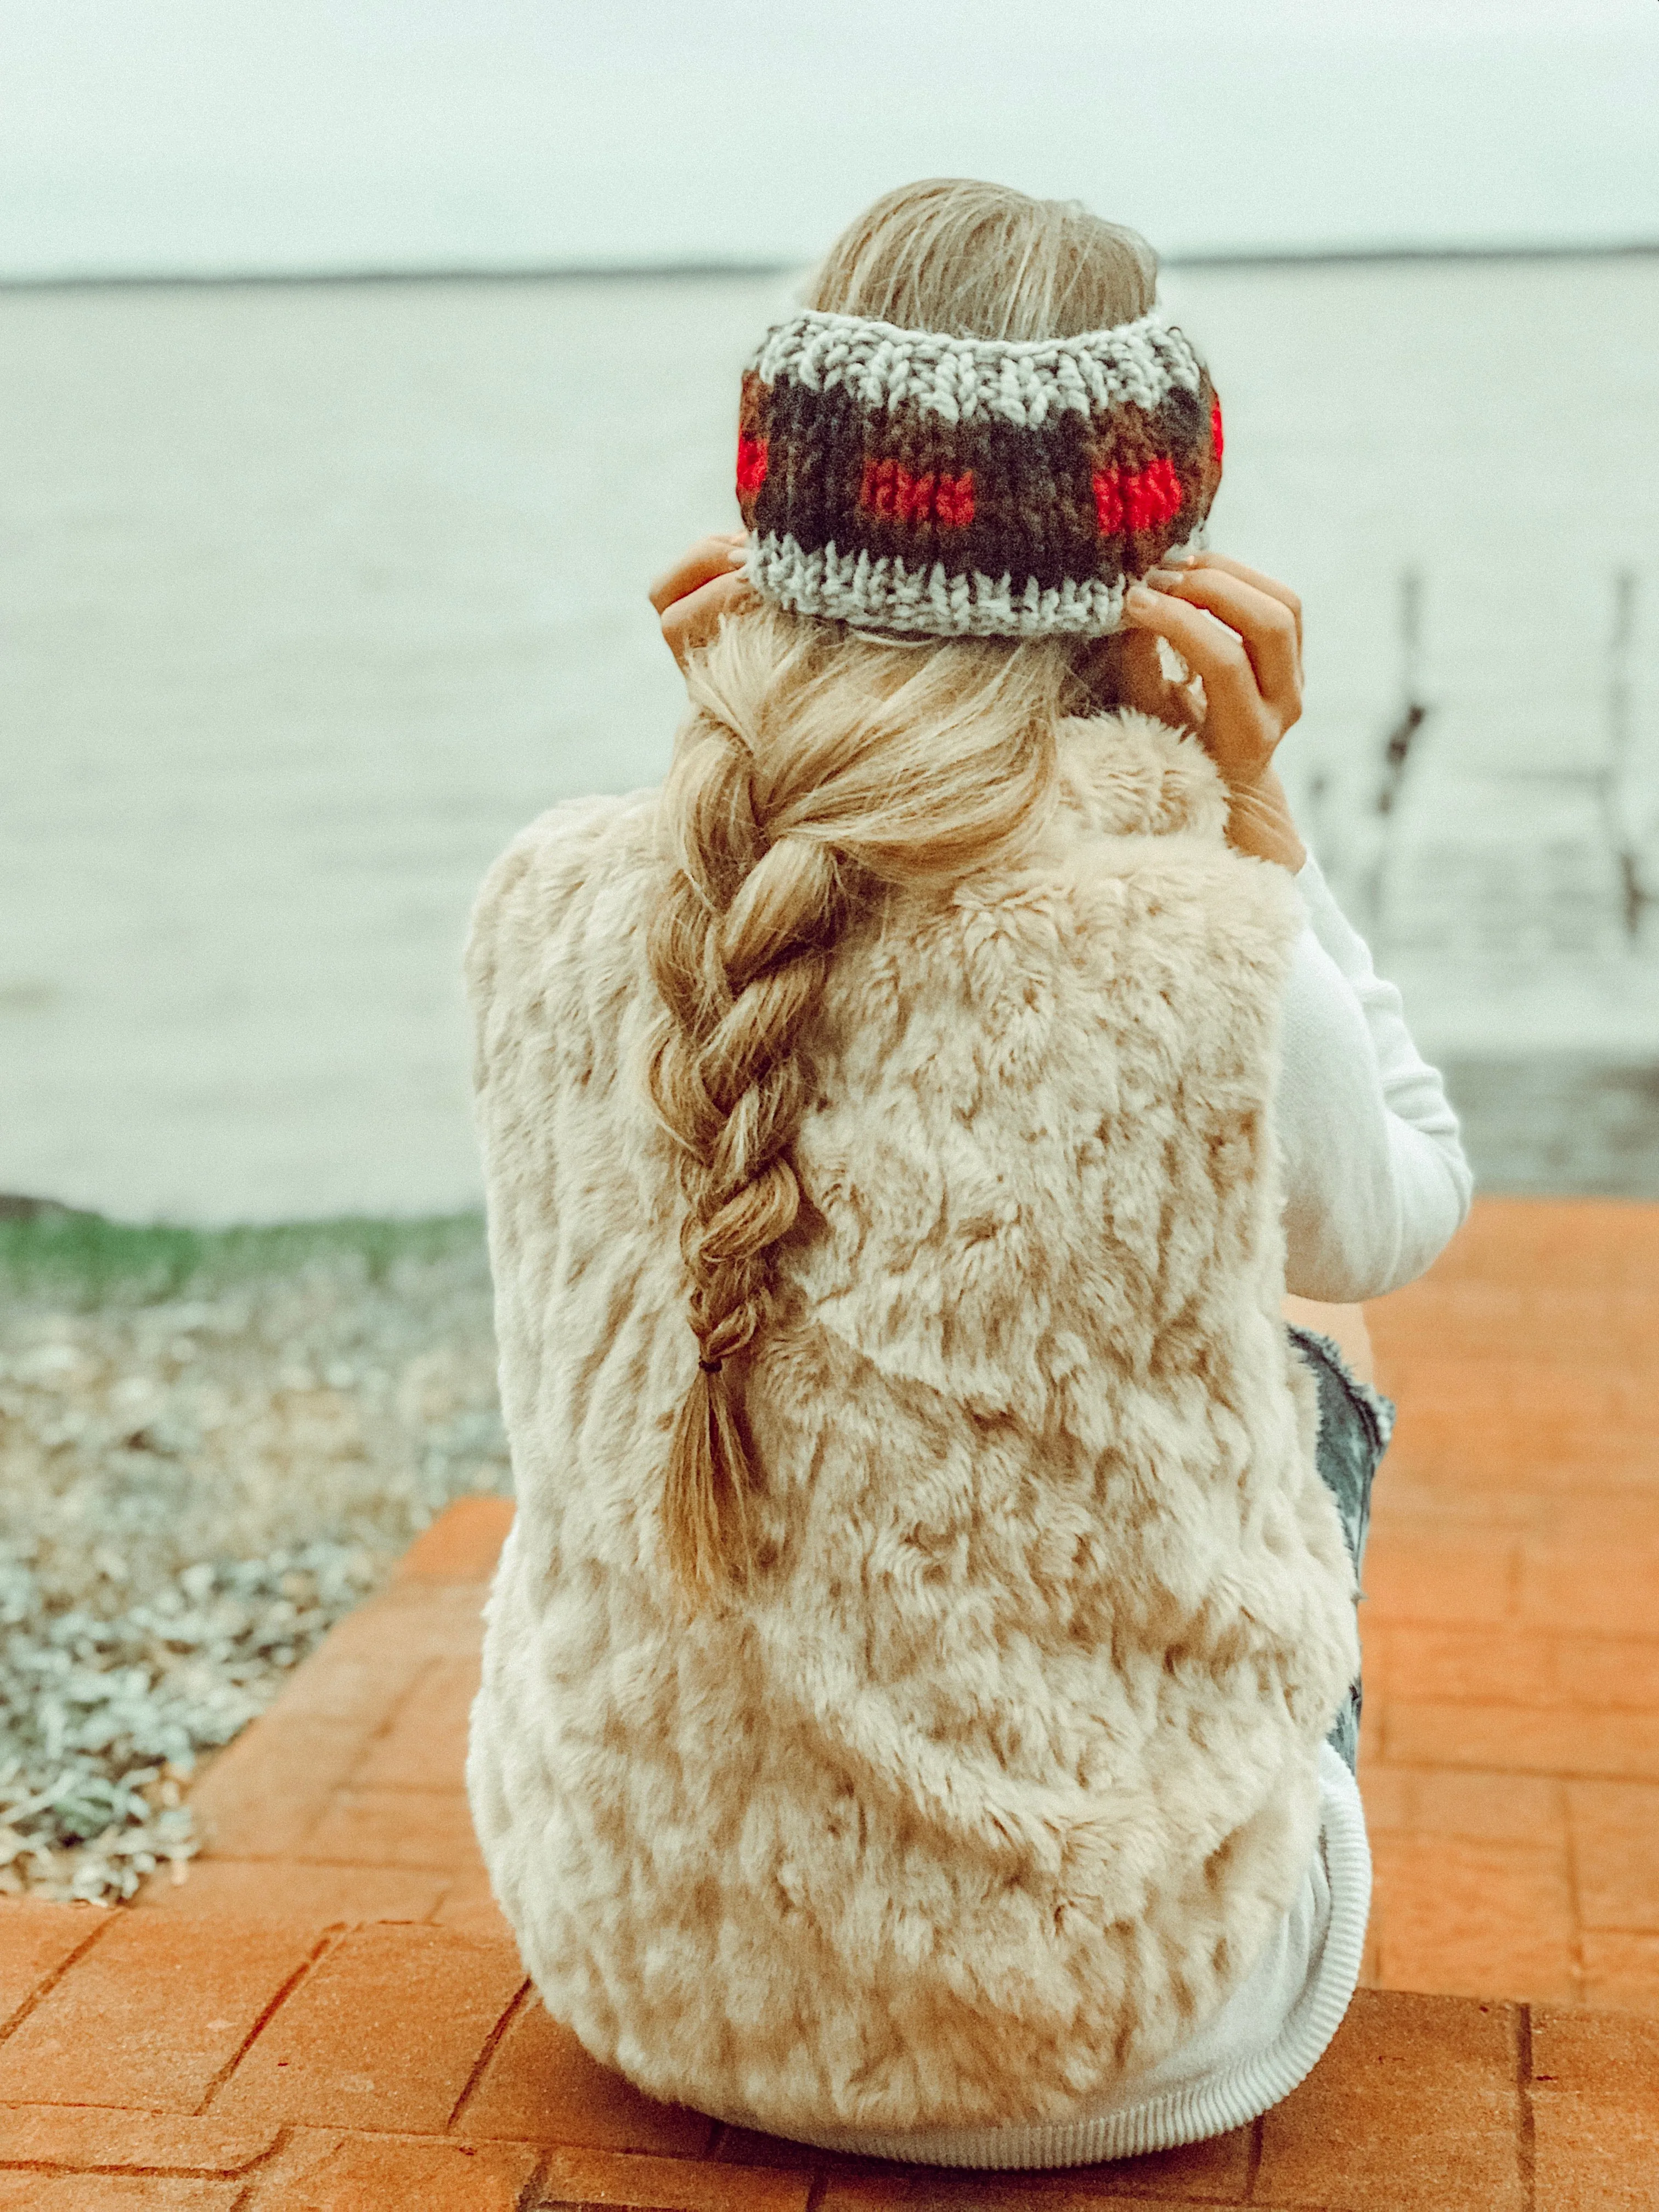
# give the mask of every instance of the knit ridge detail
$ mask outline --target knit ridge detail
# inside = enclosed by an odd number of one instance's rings
[[[799,612],[930,635],[1106,634],[1121,627],[1127,588],[1158,562],[1198,544],[1220,477],[1223,438],[1219,405],[1206,370],[1184,333],[1157,315],[1068,339],[1018,342],[952,337],[849,316],[805,311],[769,331],[744,374],[740,400],[736,490],[751,548],[747,574],[756,591]]]

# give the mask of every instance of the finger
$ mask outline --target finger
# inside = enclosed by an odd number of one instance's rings
[[[712,641],[724,617],[751,602],[755,596],[743,575],[729,570],[672,602],[661,614],[660,625],[663,635],[682,670],[692,653]]]
[[[1301,709],[1301,659],[1292,617],[1282,601],[1220,568],[1154,571],[1153,586],[1204,608],[1239,635],[1249,657],[1261,696],[1279,715],[1286,729],[1298,718]]]
[[[1206,609],[1140,584],[1131,590],[1125,602],[1124,620],[1128,626],[1164,636],[1203,681],[1208,709],[1204,727],[1261,728],[1265,720],[1264,707],[1254,667],[1239,634]]]
[[[1223,571],[1279,600],[1292,614],[1299,650],[1303,636],[1303,607],[1299,598],[1288,586],[1231,557],[1204,550],[1170,563],[1174,568],[1208,568]]]
[[[741,558],[746,557],[747,538],[742,532],[713,533],[700,539],[649,586],[648,595],[651,603],[660,616],[675,602],[711,580],[730,574]]]
[[[1116,673],[1120,702],[1171,726],[1195,729],[1200,719],[1187,686],[1172,682],[1165,673],[1160,657],[1157,635],[1151,631],[1132,629],[1119,634]]]

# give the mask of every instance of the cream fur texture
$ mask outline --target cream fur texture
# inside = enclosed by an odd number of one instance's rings
[[[1314,1397],[1279,1317],[1285,1275],[1272,1113],[1278,1018],[1297,910],[1289,878],[1226,848],[1222,787],[1198,746],[1125,714],[1064,726],[1065,804],[1040,854],[1018,869],[880,900],[842,944],[811,1048],[816,1091],[795,1148],[807,1205],[783,1253],[781,1320],[750,1370],[748,1400],[768,1487],[757,1504],[761,1569],[744,1595],[696,1610],[671,1580],[657,1520],[668,1434],[697,1355],[684,1316],[672,1164],[639,1073],[660,1015],[643,957],[657,848],[654,793],[558,807],[521,835],[487,878],[468,956],[506,1408],[520,1505],[490,1602],[468,1784],[491,1880],[548,2007],[594,2054],[654,2094],[769,2129],[953,2127],[1062,2121],[1170,2052],[1236,1988],[1302,1881],[1317,1835],[1317,1749],[1357,1666],[1352,1577],[1334,1507],[1313,1467]]]

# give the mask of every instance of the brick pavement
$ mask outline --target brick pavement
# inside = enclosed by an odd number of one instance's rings
[[[9,1903],[0,1912],[0,1942],[13,2008],[0,2033],[0,2212],[157,2212],[173,2207],[223,2212],[524,2212],[544,2207],[629,2206],[659,2212],[999,2212],[1024,2205],[1072,2212],[1129,2198],[1167,2205],[1302,2207],[1304,2212],[1632,2212],[1659,2204],[1659,2022],[1627,2014],[1362,1990],[1331,2051],[1304,2087],[1251,2128],[1177,2152],[1047,2177],[952,2175],[831,2158],[653,2103],[592,2063],[530,1995],[510,1942],[443,1926],[399,1922],[338,1927],[315,1936],[285,1918]]]
[[[1659,2012],[1659,1206],[1486,1200],[1429,1278],[1368,1310],[1380,1377],[1401,1401],[1400,1424],[1378,1486],[1363,1619],[1367,1692],[1360,1775],[1377,1870],[1370,1978],[1388,1986]]]
[[[479,1607],[507,1510],[485,1499],[456,1506],[412,1549],[392,1586],[340,1626],[269,1712],[212,1765],[193,1798],[213,1840],[182,1887],[156,1881],[134,1911],[15,1903],[0,1906],[0,2210],[280,2212],[629,2205],[671,2212],[886,2212],[886,2207],[1083,2209],[1127,2197],[1164,2203],[1458,2212],[1659,2212],[1659,1628],[1648,1614],[1659,1573],[1659,1479],[1642,1391],[1659,1280],[1659,1208],[1488,1201],[1429,1280],[1370,1310],[1381,1375],[1404,1407],[1378,1501],[1364,1616],[1368,1692],[1362,1775],[1379,1873],[1369,1978],[1334,2048],[1301,2090],[1250,2130],[1180,2153],[1055,2177],[957,2177],[833,2160],[653,2104],[588,2059],[530,1993],[483,1877],[459,1785],[465,1711],[476,1680]]]

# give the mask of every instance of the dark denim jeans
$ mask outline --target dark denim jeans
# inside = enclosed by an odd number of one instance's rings
[[[1319,1423],[1316,1457],[1318,1472],[1336,1501],[1348,1550],[1359,1574],[1369,1524],[1371,1489],[1376,1469],[1390,1438],[1395,1410],[1392,1402],[1352,1374],[1334,1342],[1325,1337],[1291,1325],[1290,1338],[1314,1372],[1318,1394]],[[1356,1678],[1348,1699],[1331,1730],[1328,1739],[1352,1771],[1356,1765],[1362,1698],[1362,1683]]]

